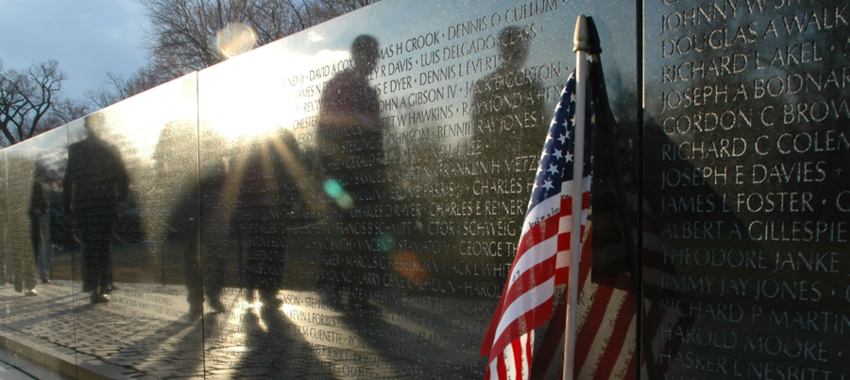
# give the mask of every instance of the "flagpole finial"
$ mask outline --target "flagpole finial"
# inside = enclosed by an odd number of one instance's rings
[[[587,20],[586,16],[582,15],[578,15],[577,22],[574,37],[574,52],[583,51],[590,51],[590,39],[588,27]]]

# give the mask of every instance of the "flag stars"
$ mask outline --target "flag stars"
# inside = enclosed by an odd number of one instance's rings
[[[555,149],[557,150],[554,150],[554,153],[552,153],[552,156],[557,158],[559,159],[563,158],[562,152],[563,151]],[[563,138],[563,135],[562,136]]]
[[[551,223],[557,226],[561,218],[569,215],[565,210],[550,206],[547,202],[551,200],[552,205],[564,204],[571,197],[569,189],[564,187],[563,180],[573,175],[573,166],[566,163],[570,161],[574,162],[578,160],[574,146],[576,125],[569,123],[577,121],[575,104],[569,101],[576,101],[575,88],[575,73],[571,75],[561,93],[561,98],[556,106],[555,117],[551,124],[544,146],[536,177],[534,181],[523,227],[540,227],[542,222]],[[513,368],[514,362],[503,354],[504,347],[493,347],[498,337],[493,337],[492,341],[485,342],[485,347],[490,346],[494,348],[491,353],[491,365],[499,361],[501,366],[507,365],[511,373],[514,369],[519,375],[525,362]],[[518,297],[523,295],[514,293],[507,298],[505,305],[517,305]],[[506,286],[510,286],[512,281],[518,281],[518,272],[512,270]],[[582,211],[576,210],[582,218],[582,227],[587,216],[587,210],[583,204]],[[584,164],[588,169],[591,165],[589,159],[590,155],[589,150],[583,154],[586,159]],[[589,178],[585,177],[582,184],[585,191],[589,191]],[[529,244],[534,245],[540,242],[532,238]],[[590,121],[592,112],[582,117]],[[528,325],[529,331],[539,326]],[[506,321],[512,323],[517,319],[503,320],[499,323]],[[510,315],[503,313],[499,317],[504,318]],[[589,129],[592,124],[588,123],[585,127]],[[533,254],[530,250],[526,254]]]

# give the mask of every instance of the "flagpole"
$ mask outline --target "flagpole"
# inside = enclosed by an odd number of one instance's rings
[[[575,348],[578,296],[578,270],[581,253],[580,244],[582,238],[581,227],[583,191],[584,139],[586,112],[586,104],[587,52],[590,48],[587,21],[585,15],[579,15],[577,21],[574,37],[574,52],[576,52],[576,89],[575,134],[573,142],[575,147],[573,167],[572,211],[572,229],[570,246],[571,258],[569,272],[566,331],[564,367],[564,380],[573,380]]]

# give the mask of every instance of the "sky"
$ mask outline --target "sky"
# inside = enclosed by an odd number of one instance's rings
[[[142,6],[131,0],[0,0],[0,58],[5,69],[23,70],[35,63],[56,60],[67,78],[63,83],[63,94],[73,99],[83,100],[85,90],[99,88],[106,79],[107,71],[128,77],[147,62],[142,39],[147,22]]]

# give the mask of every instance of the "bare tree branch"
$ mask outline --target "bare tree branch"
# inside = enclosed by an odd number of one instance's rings
[[[107,79],[103,85],[97,89],[91,90],[87,90],[85,94],[87,100],[100,108],[104,108],[110,105],[140,93],[164,83],[170,79],[170,73],[155,62],[153,62],[146,66],[141,68],[126,80],[123,76],[112,73],[107,73]]]
[[[52,108],[61,89],[62,83],[66,78],[64,73],[58,70],[58,64],[55,60],[32,65],[26,72],[18,72],[14,70],[3,70],[0,62],[0,126],[4,139],[0,145],[6,144],[11,145],[30,138],[50,128],[41,124],[42,120]]]
[[[150,58],[169,72],[171,78],[205,68],[219,62],[222,58],[216,44],[217,33],[230,24],[236,22],[252,27],[257,33],[258,42],[260,46],[359,8],[374,3],[379,0],[135,0],[144,7],[151,26],[147,31],[146,45]]]
[[[102,108],[188,73],[206,68],[221,61],[222,57],[217,45],[217,34],[228,25],[237,22],[251,27],[256,31],[258,45],[263,45],[364,6],[374,3],[380,0],[134,0],[144,7],[151,26],[146,30],[145,47],[148,51],[149,63],[128,78],[108,72],[105,84],[96,89],[86,91],[85,96],[93,105]]]

